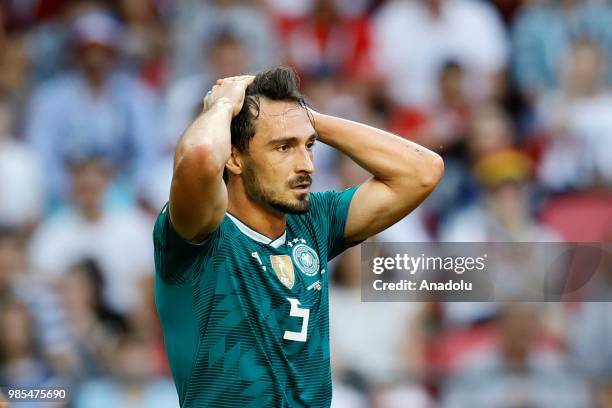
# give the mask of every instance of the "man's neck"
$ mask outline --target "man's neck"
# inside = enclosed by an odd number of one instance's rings
[[[85,207],[87,208],[81,208],[79,209],[82,216],[88,223],[94,223],[98,221],[102,218],[102,210],[98,207],[91,207],[89,208]]]
[[[228,204],[227,211],[232,215],[252,229],[271,239],[275,239],[285,232],[286,224],[286,215],[281,212],[265,208],[248,197],[241,186],[231,186],[234,188],[228,188]]]

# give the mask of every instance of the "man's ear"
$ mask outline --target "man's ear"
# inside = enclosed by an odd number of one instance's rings
[[[240,175],[242,172],[243,161],[241,153],[233,146],[231,146],[231,154],[225,166],[228,171],[234,175]]]

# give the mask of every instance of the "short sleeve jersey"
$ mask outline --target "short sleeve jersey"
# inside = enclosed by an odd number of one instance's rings
[[[182,239],[173,228],[166,205],[158,216],[154,229],[155,263],[156,267],[155,300],[163,330],[165,346],[181,407],[328,407],[331,402],[331,374],[329,348],[328,298],[328,261],[353,244],[345,241],[344,232],[349,206],[357,186],[340,192],[310,193],[311,208],[306,214],[287,216],[285,233],[274,240],[260,234],[230,214],[226,214],[220,226],[202,243],[194,244]]]

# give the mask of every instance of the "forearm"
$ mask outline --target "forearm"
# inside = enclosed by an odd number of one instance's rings
[[[231,137],[230,128],[232,117],[232,105],[230,101],[226,99],[220,99],[205,112],[201,113],[187,129],[177,144],[175,155],[175,167],[182,162],[189,162],[192,156],[198,161],[205,159],[206,168],[221,172],[230,156],[231,152]]]
[[[349,156],[358,164],[373,175],[377,179],[390,186],[401,184],[408,180],[424,185],[435,185],[439,179],[442,165],[440,157],[435,153],[419,145],[385,131],[359,123],[326,115],[314,113],[315,127],[320,141],[336,148]]]

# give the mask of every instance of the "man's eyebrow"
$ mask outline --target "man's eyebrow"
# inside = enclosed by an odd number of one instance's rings
[[[294,142],[298,140],[298,138],[296,137],[290,137],[280,136],[282,137],[277,137],[272,139],[267,143],[270,144],[278,144],[283,143]]]
[[[272,145],[276,144],[285,143],[296,142],[300,140],[300,138],[293,136],[280,136],[282,137],[277,137],[272,139],[268,141],[268,144]],[[315,140],[318,138],[318,134],[316,132],[314,133],[308,137],[308,140]]]

